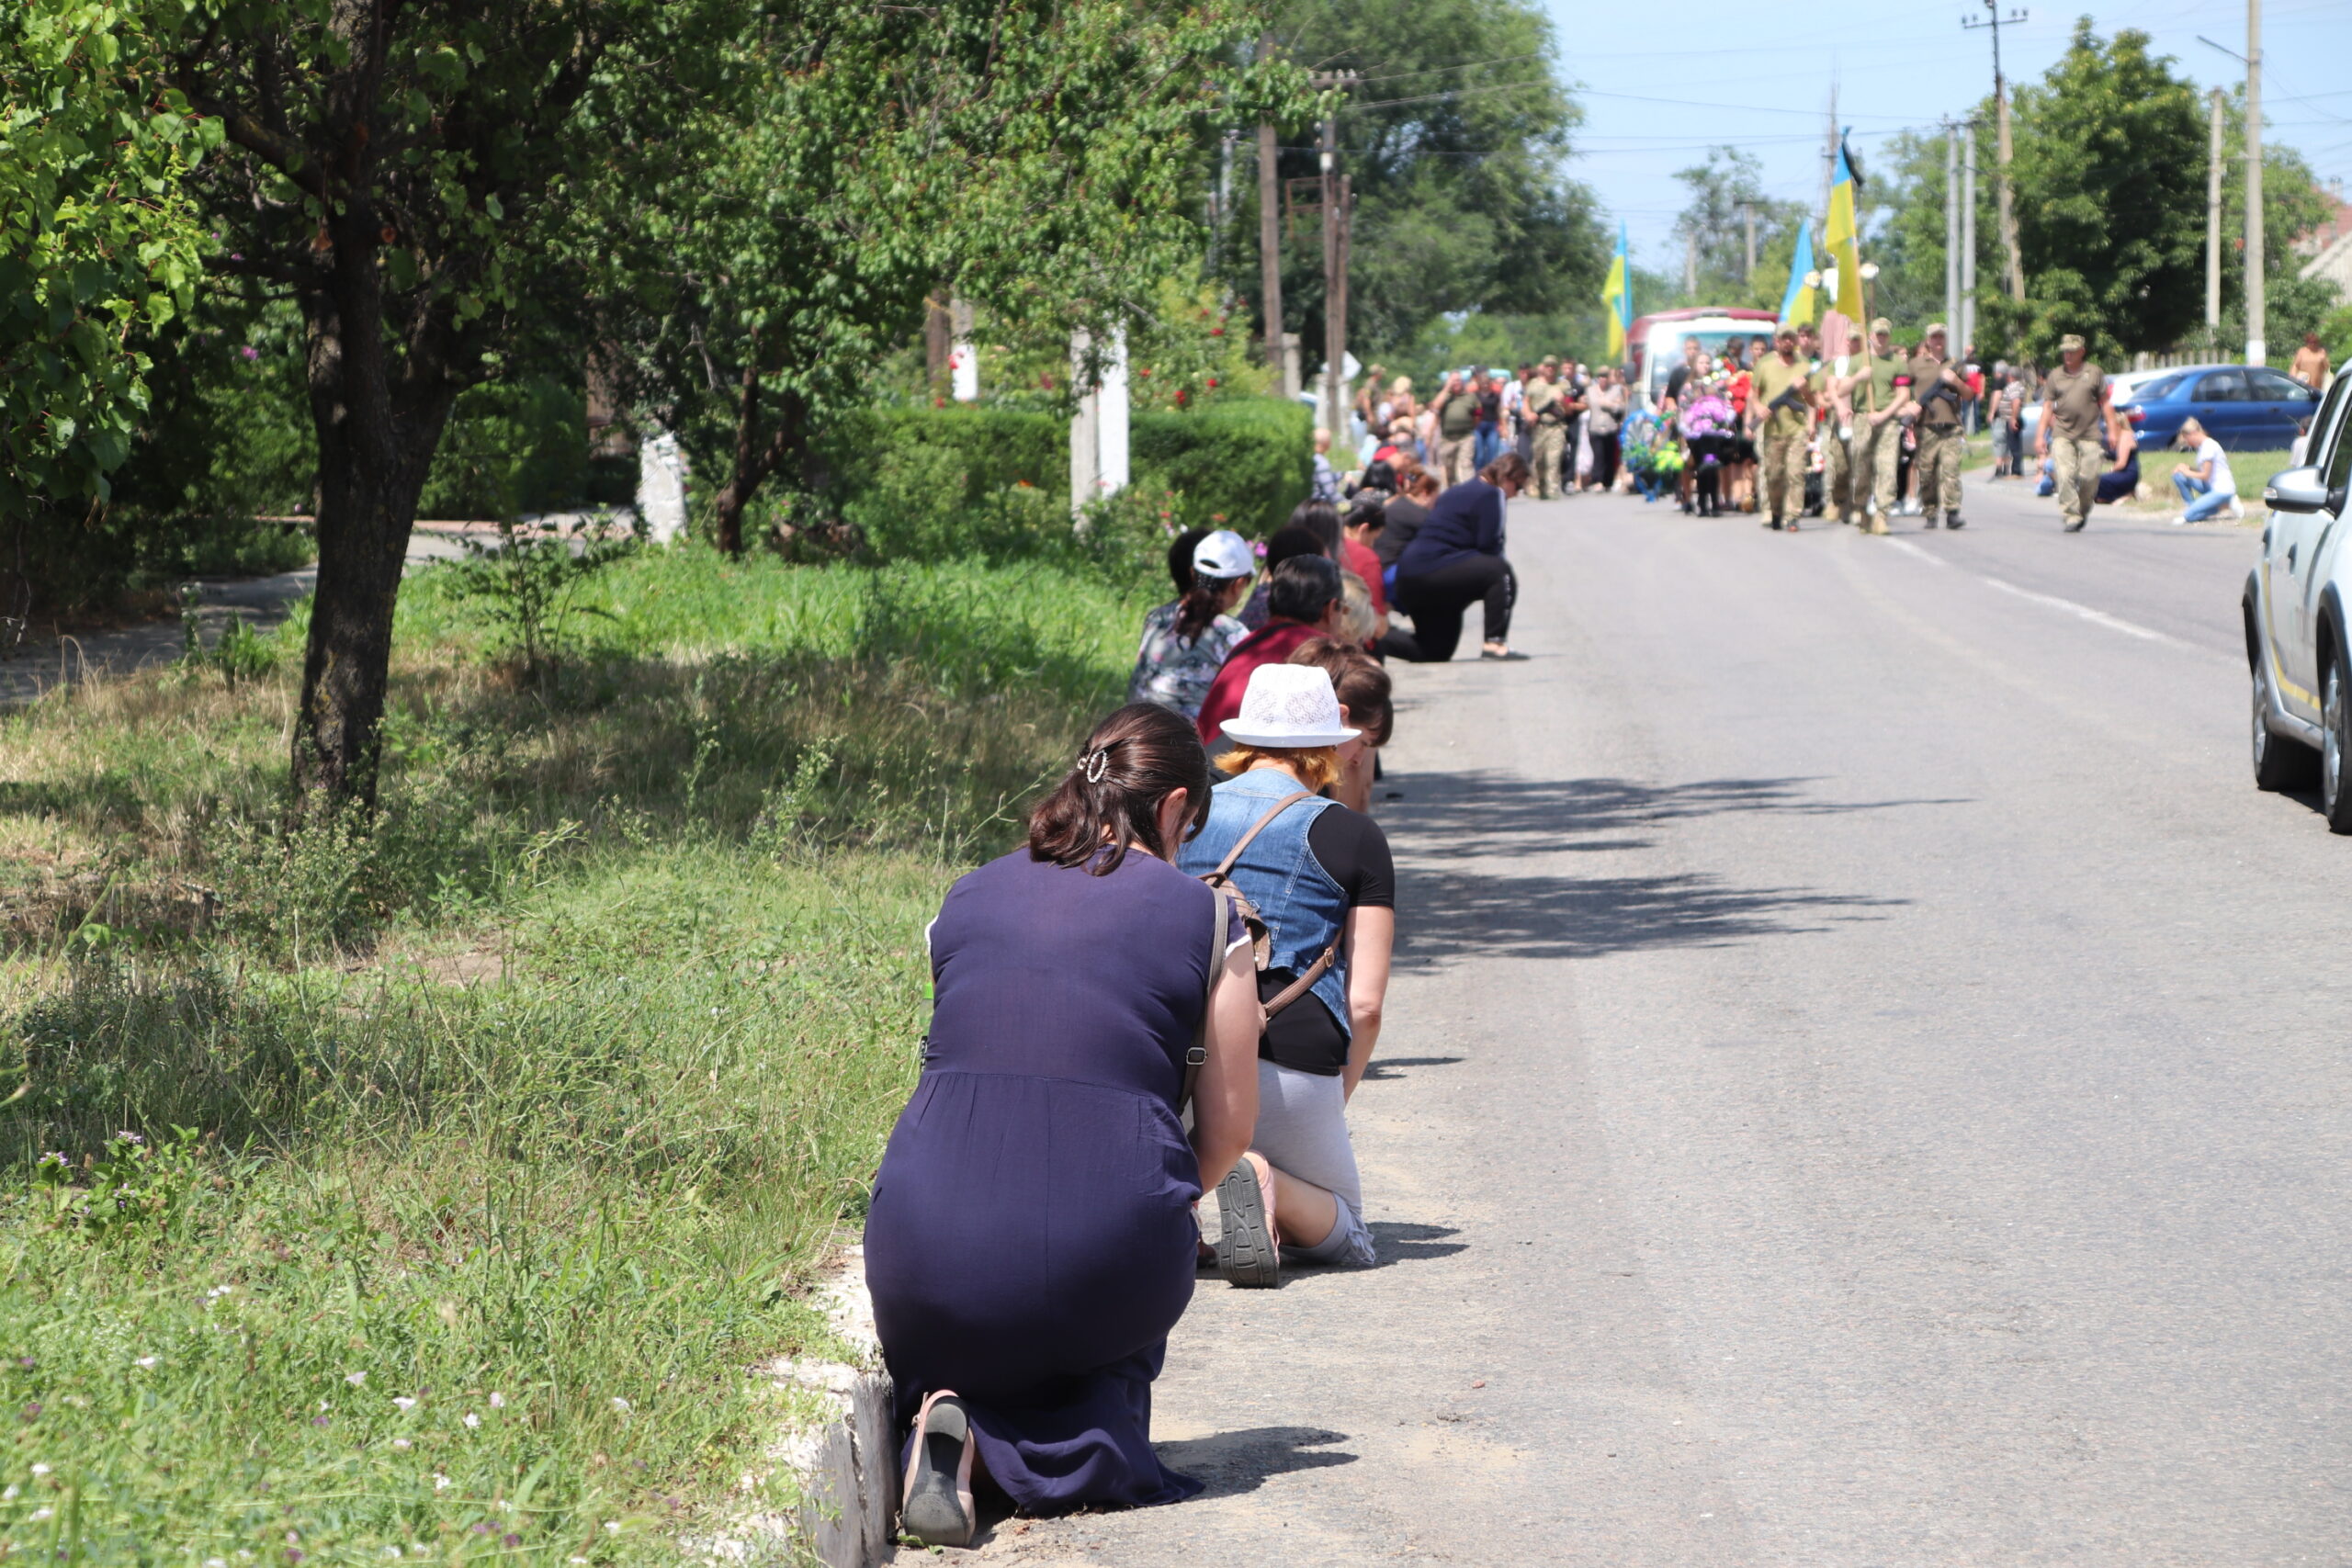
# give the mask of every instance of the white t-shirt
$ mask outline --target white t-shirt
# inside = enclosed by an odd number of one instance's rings
[[[2208,436],[2197,450],[2196,457],[2198,466],[2210,461],[2212,465],[2210,480],[2210,489],[2213,493],[2235,496],[2236,492],[2233,477],[2225,455],[2218,441]]]

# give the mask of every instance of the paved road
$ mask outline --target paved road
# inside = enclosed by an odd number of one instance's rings
[[[1968,531],[1873,540],[1830,525],[1789,537],[1612,499],[1514,507],[1526,663],[1406,670],[1387,821],[1403,865],[1405,949],[1383,1061],[1356,1100],[1355,1127],[1385,1264],[1366,1274],[1299,1274],[1274,1294],[1202,1283],[1159,1389],[1165,1451],[1211,1487],[1182,1507],[997,1528],[975,1557],[1033,1565],[1464,1563],[1487,1565],[2338,1564],[2352,1559],[2352,1141],[2347,1138],[2352,842],[2329,837],[2309,803],[2259,795],[2247,783],[2235,597],[2256,533],[2112,521],[2064,537],[2043,504],[1972,492]]]
[[[185,631],[177,615],[80,637],[30,637],[22,645],[0,646],[0,707],[32,702],[47,692],[96,674],[124,674],[180,660],[185,650]],[[199,632],[204,647],[211,649],[233,621],[265,632],[281,624],[315,586],[316,568],[262,577],[198,579]],[[497,539],[494,525],[419,524],[408,545],[406,570],[412,572],[427,564],[466,558],[469,541],[495,549]]]
[[[180,660],[185,650],[185,630],[177,615],[76,637],[33,637],[6,649],[0,660],[0,707],[34,701],[46,692],[101,673],[121,674]],[[198,579],[199,634],[206,648],[212,648],[232,622],[241,621],[258,630],[270,630],[286,619],[295,603],[311,593],[316,579],[314,566],[265,577]]]

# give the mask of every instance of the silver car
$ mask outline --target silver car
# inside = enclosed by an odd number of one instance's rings
[[[2241,601],[2252,679],[2252,755],[2256,785],[2266,791],[2307,788],[2316,776],[2324,814],[2332,831],[2352,834],[2352,792],[2346,789],[2346,761],[2352,738],[2352,633],[2347,632],[2347,606],[2352,604],[2352,551],[2346,547],[2352,525],[2346,484],[2352,484],[2352,376],[2338,376],[2324,395],[2305,442],[2306,465],[2278,473],[2263,492],[2269,512],[2259,560],[2248,577]]]

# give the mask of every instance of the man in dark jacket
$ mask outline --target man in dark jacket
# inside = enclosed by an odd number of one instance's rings
[[[1530,470],[1516,453],[1507,452],[1482,469],[1479,475],[1442,493],[1398,561],[1393,604],[1411,618],[1421,660],[1442,662],[1451,660],[1461,637],[1464,613],[1470,603],[1484,602],[1483,658],[1511,659],[1507,638],[1516,592],[1516,577],[1504,556],[1504,505],[1524,487]]]

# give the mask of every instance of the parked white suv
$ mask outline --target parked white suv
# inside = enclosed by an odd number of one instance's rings
[[[2316,770],[2324,813],[2333,832],[2352,835],[2352,795],[2345,778],[2347,752],[2352,752],[2352,628],[2347,628],[2347,610],[2352,608],[2352,505],[2347,505],[2347,485],[2352,483],[2352,376],[2338,376],[2325,394],[2305,443],[2306,466],[2279,472],[2263,491],[2268,511],[2260,559],[2247,580],[2242,601],[2246,647],[2252,671],[2252,754],[2256,785],[2266,791],[2307,788]]]

